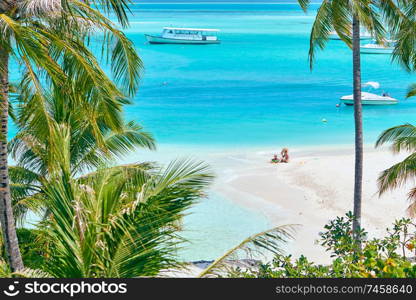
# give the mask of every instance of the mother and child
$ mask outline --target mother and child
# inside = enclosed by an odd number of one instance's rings
[[[283,148],[281,152],[281,158],[279,159],[277,155],[278,154],[274,154],[273,158],[271,159],[271,163],[275,164],[280,163],[288,163],[289,161],[289,157],[288,150],[289,152],[288,148]]]

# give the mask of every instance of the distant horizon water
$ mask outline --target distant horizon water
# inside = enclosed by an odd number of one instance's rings
[[[126,115],[141,122],[147,130],[155,134],[158,143],[194,146],[240,147],[285,145],[289,146],[351,144],[354,140],[353,107],[336,107],[341,96],[352,94],[352,79],[351,51],[340,41],[330,41],[326,49],[318,53],[313,72],[309,68],[308,61],[309,33],[318,4],[312,5],[309,13],[305,15],[295,1],[276,1],[256,3],[241,1],[198,2],[179,1],[181,5],[172,2],[163,4],[155,3],[142,6],[132,5],[131,27],[126,34],[135,42],[145,66],[141,88],[132,105],[127,108]],[[389,55],[362,55],[363,82],[376,81],[381,83],[380,93],[386,91],[401,101],[397,106],[364,107],[364,126],[366,143],[373,143],[382,131],[389,127],[413,121],[416,111],[416,100],[405,100],[406,89],[416,78],[390,62]],[[164,26],[219,28],[222,43],[218,45],[195,46],[177,45],[148,45],[144,37],[145,33],[158,34]]]

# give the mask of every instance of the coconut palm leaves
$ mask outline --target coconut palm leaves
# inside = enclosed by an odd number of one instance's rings
[[[16,123],[22,127],[10,144],[10,150],[18,165],[11,168],[12,190],[16,213],[34,208],[44,212],[44,219],[38,226],[42,236],[43,243],[49,245],[48,255],[43,270],[54,277],[131,277],[156,275],[163,269],[176,266],[176,249],[182,240],[177,236],[178,224],[187,209],[199,199],[212,177],[205,165],[188,161],[175,161],[165,169],[161,169],[150,163],[112,166],[117,158],[139,147],[154,149],[154,140],[134,122],[125,123],[120,115],[115,114],[123,126],[117,131],[111,129],[99,103],[91,104],[88,97],[68,102],[50,90],[43,107],[32,108],[29,101],[17,102]],[[49,125],[41,127],[28,125],[32,119],[42,120]],[[21,119],[29,120],[21,123]]]
[[[44,185],[45,197],[52,216],[41,226],[49,238],[54,241],[52,254],[45,267],[45,271],[55,277],[119,277],[156,276],[162,269],[178,266],[175,257],[177,247],[181,240],[177,233],[176,223],[182,218],[187,209],[199,199],[203,190],[212,178],[205,165],[188,161],[175,161],[164,170],[149,169],[148,166],[132,165],[122,168],[111,168],[101,170],[75,181],[64,172],[53,180]]]
[[[51,276],[45,272],[41,270],[26,268],[24,268],[18,271],[14,272],[10,270],[9,266],[5,261],[1,259],[0,262],[0,278],[50,278]]]
[[[411,71],[416,69],[416,55],[414,49],[415,37],[416,21],[415,17],[416,9],[416,3],[411,0],[385,0],[380,2],[380,8],[383,13],[391,34],[391,38],[395,41],[395,48],[393,52],[393,59],[401,64],[406,70]]]
[[[380,9],[387,24],[392,38],[396,41],[393,53],[393,60],[399,62],[406,70],[411,71],[416,70],[416,53],[415,49],[416,29],[416,2],[411,0],[380,0],[379,5]],[[414,126],[410,124],[405,124],[388,129],[382,133],[375,146],[378,147],[387,143],[391,143],[391,148],[394,153],[405,151],[411,153],[406,159],[401,162],[382,172],[378,181],[380,194],[384,193],[388,190],[399,187],[409,180],[414,178],[416,165],[415,160],[416,131]],[[408,195],[411,203],[408,208],[408,212],[412,217],[416,216],[416,189],[412,189]],[[412,97],[416,95],[416,85],[412,84],[408,90],[407,97]]]
[[[29,209],[44,212],[44,219],[38,226],[44,244],[49,245],[48,258],[42,268],[49,275],[55,277],[131,277],[156,275],[163,269],[177,266],[176,251],[182,240],[177,234],[179,222],[189,207],[199,199],[212,177],[204,164],[187,161],[175,161],[166,168],[161,169],[149,163],[114,166],[115,160],[139,147],[151,149],[155,148],[153,138],[134,122],[125,122],[117,109],[112,113],[121,125],[113,129],[112,118],[107,117],[108,108],[98,100],[73,92],[68,93],[69,101],[53,88],[43,97],[45,101],[33,106],[27,89],[16,96],[16,107],[15,120],[20,130],[10,143],[10,152],[17,163],[16,167],[11,167],[12,191],[15,213],[26,213]],[[34,119],[35,125],[43,123],[47,126],[31,126]]]
[[[235,261],[242,258],[242,257],[251,259],[260,257],[265,257],[266,252],[274,255],[283,253],[282,247],[288,240],[293,238],[295,226],[285,225],[287,226],[279,226],[263,232],[258,233],[245,239],[241,243],[229,250],[223,255],[217,259],[197,276],[200,278],[218,276],[224,275],[230,268],[230,262]]]
[[[12,58],[22,63],[23,71],[31,85],[40,92],[41,87],[40,78],[44,77],[60,87],[68,80],[76,80],[78,88],[88,91],[95,91],[99,94],[111,97],[121,96],[114,85],[101,68],[97,60],[87,47],[88,38],[103,36],[101,44],[103,52],[108,55],[116,82],[121,83],[132,95],[137,88],[140,71],[142,65],[132,44],[120,31],[116,30],[114,24],[97,11],[81,2],[72,1],[63,7],[59,14],[32,15],[14,16],[0,13],[0,28],[3,33],[0,43],[10,54]],[[95,43],[99,42],[96,37]]]
[[[393,52],[393,60],[399,63],[408,71],[416,71],[416,53],[415,49],[416,37],[416,2],[409,0],[401,0],[399,1],[387,0],[385,1],[381,1],[382,10],[389,25],[392,37],[395,41],[395,48]],[[416,96],[416,85],[412,84],[408,89],[407,98]]]
[[[398,126],[388,129],[381,134],[376,143],[376,147],[379,147],[387,143],[391,143],[391,149],[393,153],[406,152],[410,152],[409,156],[402,161],[383,171],[378,179],[379,193],[382,194],[389,190],[398,188],[410,180],[413,180],[416,176],[416,127],[410,124],[407,124]],[[415,217],[416,215],[416,188],[414,188],[409,192],[408,196],[410,204],[407,210],[410,216]]]
[[[385,35],[385,30],[382,24],[381,17],[377,9],[378,0],[323,0],[319,8],[311,30],[310,39],[309,58],[311,69],[314,62],[316,49],[324,49],[332,31],[335,31],[344,42],[352,49],[352,28],[353,16],[356,16],[361,26],[370,32],[380,43]],[[309,0],[297,0],[305,12],[312,1]]]
[[[115,0],[109,1],[46,0],[27,0],[17,2],[13,1],[16,5],[0,15],[0,29],[3,33],[0,38],[0,47],[9,53],[11,60],[21,63],[22,79],[20,85],[21,92],[31,95],[22,98],[30,100],[35,108],[45,102],[45,83],[55,89],[54,96],[60,92],[62,97],[68,98],[68,94],[75,94],[81,91],[83,98],[87,94],[90,100],[100,102],[102,106],[102,114],[107,109],[108,117],[112,117],[108,112],[119,110],[127,101],[123,94],[134,95],[138,87],[142,65],[133,45],[122,32],[116,29],[116,25],[91,6],[98,3],[104,7],[107,12],[113,8],[117,10],[116,15],[120,16],[120,20],[127,21],[125,12],[126,1]],[[101,67],[98,60],[91,52],[90,47],[101,47],[103,59],[109,62],[115,84],[110,79]],[[120,126],[117,120],[113,120],[113,126]],[[67,100],[75,101],[73,97]]]
[[[36,211],[45,205],[39,195],[42,191],[42,184],[63,170],[75,178],[81,175],[112,163],[117,159],[138,148],[154,149],[155,145],[152,136],[143,130],[141,126],[133,122],[124,122],[118,109],[112,111],[98,99],[90,99],[88,93],[84,98],[79,92],[67,93],[67,97],[63,97],[60,91],[54,89],[42,97],[46,100],[40,103],[32,103],[32,98],[36,96],[25,91],[16,97],[16,107],[15,122],[20,130],[10,142],[9,150],[17,165],[10,168],[11,188],[15,213],[22,219],[28,210]],[[117,120],[116,127],[113,120]]]
[[[141,63],[131,42],[106,18],[94,8],[98,4],[106,13],[114,12],[123,27],[127,25],[127,0],[91,0],[87,1],[67,0],[9,0],[0,2],[0,119],[2,124],[0,138],[0,185],[2,186],[0,194],[0,219],[6,244],[7,255],[13,271],[24,268],[20,255],[15,228],[11,202],[7,161],[8,112],[9,102],[9,61],[19,62],[21,79],[20,89],[35,96],[30,100],[37,103],[34,107],[44,107],[44,84],[51,85],[56,89],[60,89],[63,96],[67,95],[67,91],[73,92],[73,86],[84,95],[89,95],[94,99],[98,99],[107,104],[107,108],[121,110],[123,91],[132,96],[137,89]],[[103,53],[107,56],[117,85],[110,80],[88,47],[88,42],[92,39],[96,41],[101,38]],[[41,124],[34,118],[31,122],[38,126],[53,126],[48,123]],[[96,126],[95,133],[97,138],[98,127]],[[113,125],[123,125],[115,123]]]
[[[36,95],[30,94],[25,91],[16,97],[15,122],[19,129],[18,135],[10,141],[10,149],[12,156],[20,165],[37,171],[43,176],[52,170],[58,155],[59,145],[54,144],[54,137],[64,133],[67,128],[71,146],[69,150],[70,154],[71,174],[75,175],[110,162],[115,158],[119,158],[138,147],[154,149],[155,145],[152,136],[143,130],[141,126],[132,121],[125,122],[119,109],[114,107],[108,107],[106,101],[99,98],[93,98],[88,94],[83,95],[80,91],[67,91],[65,98],[62,94],[60,89],[53,89],[42,97],[46,100],[40,104],[32,100]],[[57,153],[53,153],[55,147]]]

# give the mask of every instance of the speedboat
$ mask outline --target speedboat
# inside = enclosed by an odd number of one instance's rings
[[[161,35],[151,35],[145,34],[147,41],[152,44],[219,44],[220,40],[218,39],[217,34],[220,31],[217,29],[209,29],[187,28],[164,27]]]
[[[360,35],[360,40],[371,40],[372,38],[371,34],[365,31],[362,31]],[[329,38],[331,40],[341,40],[341,39],[337,33],[336,31],[332,31],[331,33],[330,31]]]
[[[392,53],[394,49],[395,43],[394,41],[387,41],[383,44],[371,43],[360,46],[360,53],[365,54],[390,54]]]
[[[398,100],[387,95],[384,96],[366,92],[362,92],[362,105],[393,105],[398,103]],[[347,95],[349,96],[345,96],[341,97],[341,102],[348,106],[354,105],[354,100],[353,95]]]
[[[387,93],[383,93],[382,95],[378,95],[373,93],[366,92],[362,92],[362,105],[393,105],[398,103],[398,100],[389,96]],[[349,96],[344,96],[340,98],[341,103],[345,103],[344,104],[349,106],[354,105],[354,96],[352,95],[347,95]],[[363,87],[367,86],[372,88],[377,89],[381,86],[378,82],[368,82],[363,85]]]

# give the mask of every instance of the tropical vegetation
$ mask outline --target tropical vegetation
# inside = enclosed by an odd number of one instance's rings
[[[390,144],[391,151],[396,154],[402,152],[408,153],[408,156],[402,161],[395,164],[382,172],[378,178],[379,194],[381,195],[390,190],[401,187],[416,177],[415,169],[416,171],[416,153],[415,155],[416,147],[416,126],[409,124],[404,124],[385,130],[377,140],[376,147],[380,147],[386,144]],[[416,189],[414,186],[408,193],[408,198],[410,202],[407,211],[410,217],[414,218],[416,215]]]
[[[156,275],[163,269],[179,265],[175,254],[183,239],[178,235],[181,219],[189,207],[201,198],[212,177],[206,164],[184,160],[174,161],[165,168],[152,163],[136,163],[117,166],[116,160],[138,148],[155,149],[154,138],[139,125],[123,119],[123,107],[131,102],[128,97],[134,95],[138,86],[142,64],[132,44],[116,26],[101,13],[114,12],[123,26],[128,26],[127,1],[83,1],[71,0],[47,1],[30,0],[2,2],[0,6],[0,25],[2,31],[0,53],[4,56],[1,72],[4,79],[2,89],[4,128],[9,112],[19,132],[6,144],[7,129],[2,132],[2,158],[10,153],[16,164],[9,168],[6,159],[0,167],[8,173],[1,175],[8,188],[1,201],[7,217],[2,224],[3,234],[2,276],[55,277],[131,277]],[[108,60],[112,72],[110,79],[90,50],[90,46],[102,47],[103,58]],[[19,83],[9,83],[8,61],[22,61]],[[15,217],[21,225],[35,214],[40,218],[33,229],[15,229]],[[19,251],[17,236],[23,241]]]
[[[34,230],[17,230],[24,243],[20,246],[26,267],[16,271],[3,267],[5,276],[76,277],[122,277],[155,276],[165,269],[179,266],[176,255],[179,246],[184,240],[178,235],[181,220],[187,210],[203,196],[203,191],[213,178],[205,164],[184,160],[175,161],[164,169],[153,163],[134,163],[126,165],[117,165],[116,160],[138,148],[155,149],[154,139],[134,122],[125,122],[121,111],[108,109],[101,99],[91,99],[88,94],[84,95],[80,92],[64,97],[51,85],[49,90],[44,89],[43,102],[36,102],[36,96],[29,91],[16,88],[12,103],[14,108],[13,118],[19,130],[16,136],[10,141],[9,150],[17,165],[10,167],[11,189],[14,213],[21,222],[28,220],[26,215],[36,213],[42,217]],[[113,118],[120,125],[115,130],[111,128]]]
[[[402,219],[395,222],[391,229],[387,229],[387,233],[384,237],[369,239],[368,234],[362,227],[359,232],[353,233],[354,216],[349,212],[343,217],[338,217],[327,224],[321,234],[320,245],[324,246],[332,258],[331,262],[327,264],[317,264],[304,256],[294,259],[289,255],[276,254],[272,262],[265,264],[260,263],[256,268],[247,269],[235,268],[227,273],[226,277],[267,278],[416,278],[416,265],[414,261],[416,245],[416,224],[410,219]],[[355,239],[358,235],[362,242],[362,249],[357,250]]]
[[[20,63],[20,69],[12,72],[20,74],[19,86],[23,93],[33,94],[32,105],[45,101],[44,83],[50,84],[65,97],[70,94],[73,99],[80,92],[94,101],[99,99],[104,105],[102,113],[108,108],[112,111],[120,109],[125,102],[125,95],[133,95],[137,88],[142,64],[132,44],[119,29],[94,6],[100,5],[104,13],[112,11],[124,27],[128,24],[126,13],[128,2],[121,0],[94,0],[90,1],[68,0],[27,0],[23,1],[9,0],[0,2],[0,99],[1,103],[0,120],[1,124],[0,157],[0,218],[6,251],[7,260],[10,264],[11,269],[15,271],[23,268],[23,263],[19,249],[11,200],[9,180],[7,139],[8,133],[9,102],[11,62]],[[103,51],[111,67],[113,77],[118,86],[108,77],[88,47],[90,42],[100,42]],[[114,130],[121,125],[113,118],[111,125]],[[44,125],[33,118],[32,123],[38,126]]]
[[[101,169],[75,180],[65,171],[43,185],[43,203],[49,209],[49,216],[37,225],[35,229],[26,234],[22,257],[29,260],[35,255],[39,255],[35,261],[31,261],[28,265],[34,267],[48,277],[83,278],[90,277],[109,278],[120,277],[125,278],[143,276],[155,276],[165,269],[179,266],[176,254],[179,246],[184,240],[178,235],[181,220],[188,208],[201,197],[201,191],[211,179],[204,164],[187,161],[175,161],[163,169],[158,169],[146,164],[139,164]],[[32,273],[32,269],[21,269],[18,274]],[[29,250],[26,245],[35,242],[39,244]]]
[[[409,154],[404,160],[383,171],[378,178],[379,194],[381,195],[390,190],[401,187],[406,183],[415,178],[415,155],[416,145],[415,140],[416,129],[414,125],[410,124],[402,124],[385,130],[379,137],[376,143],[376,147],[381,147],[388,144],[392,152],[395,154],[402,152]],[[382,7],[385,12],[391,33],[397,42],[393,54],[393,60],[401,64],[407,71],[412,72],[416,71],[416,52],[414,47],[414,43],[416,23],[415,15],[416,7],[416,2],[403,0],[401,1],[385,1]],[[407,212],[413,219],[416,215],[416,188],[412,188],[407,195],[410,202]],[[416,84],[412,84],[408,89],[407,98],[416,96]]]

